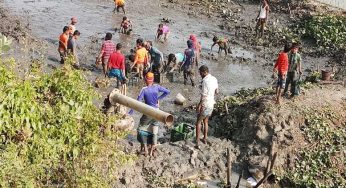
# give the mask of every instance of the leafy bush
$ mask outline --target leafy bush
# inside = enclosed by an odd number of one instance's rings
[[[295,167],[292,172],[287,172],[287,176],[290,181],[295,183],[297,187],[346,187],[346,180],[344,172],[345,166],[344,153],[346,137],[346,130],[344,129],[345,123],[339,127],[332,125],[331,121],[340,118],[334,114],[331,110],[325,109],[324,112],[315,112],[313,111],[307,115],[306,126],[303,128],[306,140],[310,144],[309,148],[302,149],[299,153],[297,160],[295,162]]]
[[[28,73],[25,73],[24,78],[16,75],[16,63],[13,59],[5,62],[0,62],[0,172],[0,187],[31,187],[54,186],[81,187],[110,187],[116,179],[116,167],[133,159],[119,150],[116,145],[116,140],[125,134],[121,132],[115,132],[105,135],[100,134],[100,127],[104,126],[109,130],[107,118],[92,102],[99,97],[95,91],[80,71],[73,69],[70,64],[66,64],[60,69],[56,69],[50,74],[41,73],[39,62],[35,62]]]
[[[250,89],[242,88],[233,95],[225,97],[224,99],[220,100],[217,101],[216,106],[216,110],[220,112],[223,112],[225,108],[225,103],[227,103],[228,107],[232,107],[234,105],[240,105],[245,103],[257,97],[264,96],[262,95],[274,94],[274,90],[273,89],[268,87],[269,88],[262,88]]]
[[[317,16],[314,16],[306,21],[304,22],[304,26],[301,28],[304,28],[303,33],[306,36],[311,37],[316,40],[316,43],[326,48],[337,49],[346,47],[346,17],[344,16],[328,15],[321,15]]]

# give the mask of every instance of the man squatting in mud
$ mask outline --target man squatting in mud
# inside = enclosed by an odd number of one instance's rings
[[[147,155],[148,151],[147,145],[149,145],[149,156],[153,156],[156,149],[159,126],[158,124],[159,122],[152,118],[145,115],[142,115],[137,131],[137,140],[141,143],[141,147],[140,154]],[[159,108],[159,101],[171,93],[169,90],[157,84],[153,84],[154,80],[154,73],[148,72],[145,77],[146,87],[143,87],[137,99],[138,101],[142,101],[144,98],[144,103],[154,108]],[[133,110],[131,108],[129,114],[133,114]],[[160,92],[162,94],[159,96]]]
[[[163,38],[163,39],[166,43],[169,34],[170,32],[170,31],[169,27],[165,24],[165,25],[161,23],[160,23],[157,30],[156,37],[156,41],[162,41],[162,36]]]
[[[226,56],[229,51],[231,53],[230,47],[228,43],[229,42],[227,38],[220,38],[216,36],[214,36],[213,39],[213,43],[210,50],[210,53],[212,53],[212,51],[213,47],[217,44],[219,47],[218,53],[220,53],[223,49],[225,52],[225,54]]]
[[[125,16],[124,16],[120,26],[120,32],[124,34],[128,34],[129,35],[131,33],[132,29],[132,24],[131,20],[130,20]]]

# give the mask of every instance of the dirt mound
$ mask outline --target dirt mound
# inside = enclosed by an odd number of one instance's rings
[[[114,187],[171,187],[190,180],[203,179],[226,179],[226,164],[227,160],[226,155],[226,149],[229,148],[232,154],[232,159],[235,159],[238,149],[234,148],[231,142],[224,139],[210,138],[207,144],[202,144],[200,149],[194,149],[195,144],[190,141],[183,141],[172,143],[165,143],[158,146],[158,156],[154,157],[148,157],[140,156],[136,163],[121,170],[119,174],[119,183]],[[140,147],[136,141],[135,143],[124,141],[124,151],[133,153],[137,151]]]
[[[274,105],[273,96],[266,95],[252,99],[239,105],[229,105],[228,115],[224,107],[218,108],[217,113],[212,122],[216,124],[217,129],[214,130],[214,135],[218,137],[223,137],[232,140],[236,147],[240,149],[237,161],[242,163],[250,169],[256,168],[260,171],[265,168],[270,153],[278,152],[275,167],[277,175],[282,175],[287,172],[287,169],[293,170],[295,160],[299,151],[309,147],[316,143],[311,143],[306,140],[306,132],[304,127],[308,126],[307,122],[310,114],[324,113],[327,108],[329,113],[333,113],[339,119],[330,119],[330,128],[335,126],[338,130],[342,122],[346,122],[346,88],[339,86],[315,86],[314,88],[304,91],[304,94],[294,99],[286,99],[281,106]],[[261,177],[262,175],[255,175]]]
[[[339,118],[331,121],[331,127],[336,125],[340,127],[341,123],[346,121],[346,88],[341,86],[315,86],[310,89],[304,90],[302,95],[294,99],[284,99],[284,103],[280,106],[274,104],[273,95],[267,94],[271,92],[271,89],[251,90],[244,91],[218,102],[218,106],[210,123],[210,132],[211,136],[208,144],[203,145],[200,150],[194,148],[194,142],[190,140],[173,143],[164,143],[159,146],[159,155],[154,158],[140,156],[136,163],[119,171],[119,180],[116,187],[168,187],[177,186],[187,181],[196,183],[196,180],[212,179],[222,182],[226,181],[226,149],[231,148],[233,172],[239,174],[244,172],[243,186],[247,177],[254,177],[258,180],[263,177],[263,172],[266,167],[269,155],[278,152],[274,168],[274,173],[277,180],[285,174],[288,169],[293,170],[298,156],[298,152],[315,144],[307,141],[305,128],[309,119],[309,111],[329,109]],[[124,152],[134,153],[138,151],[139,145],[137,141],[131,142],[125,140],[119,145],[124,145]],[[184,117],[178,120],[192,120],[193,114],[191,107],[184,111]],[[225,107],[225,101],[229,101],[227,111]],[[281,183],[274,178],[272,183]]]

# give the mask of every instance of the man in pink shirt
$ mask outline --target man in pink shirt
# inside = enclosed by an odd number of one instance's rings
[[[160,24],[159,25],[156,35],[156,40],[159,41],[161,40],[162,36],[163,36],[164,41],[167,41],[167,38],[170,32],[169,27],[167,25],[163,25],[162,23]]]
[[[119,81],[120,81],[122,85],[122,88],[123,90],[126,82],[125,71],[125,57],[121,52],[122,47],[121,43],[118,43],[116,46],[116,51],[110,55],[107,66],[106,67],[106,72],[108,72],[108,76],[111,77],[116,77],[117,79],[117,87],[119,87]]]
[[[110,56],[115,50],[115,46],[113,42],[111,41],[112,37],[112,34],[110,33],[106,33],[105,40],[102,44],[101,52],[100,53],[98,57],[98,61],[96,62],[102,62],[103,72],[106,78],[107,74],[107,68],[106,66],[108,62]]]

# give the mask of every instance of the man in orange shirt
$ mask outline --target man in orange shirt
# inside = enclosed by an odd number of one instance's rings
[[[140,38],[136,40],[137,48],[135,56],[135,60],[132,66],[131,67],[131,71],[136,65],[136,72],[139,73],[140,80],[141,78],[142,80],[144,73],[144,69],[147,65],[148,61],[148,53],[143,43],[143,39]]]
[[[119,9],[122,8],[124,14],[126,14],[125,10],[124,6],[125,8],[125,0],[114,0],[115,4],[115,7],[113,11],[114,13],[116,9],[118,13],[119,11]]]
[[[276,103],[279,104],[281,103],[280,99],[282,91],[285,87],[286,75],[287,75],[288,67],[288,54],[287,54],[290,50],[290,48],[288,44],[286,44],[283,51],[280,52],[277,60],[273,70],[274,74],[277,70],[278,74],[278,80],[276,90]]]
[[[67,26],[66,25],[63,29],[63,33],[60,35],[59,40],[59,46],[58,51],[60,55],[61,58],[60,63],[63,64],[67,54],[67,47],[69,35],[69,27]]]

